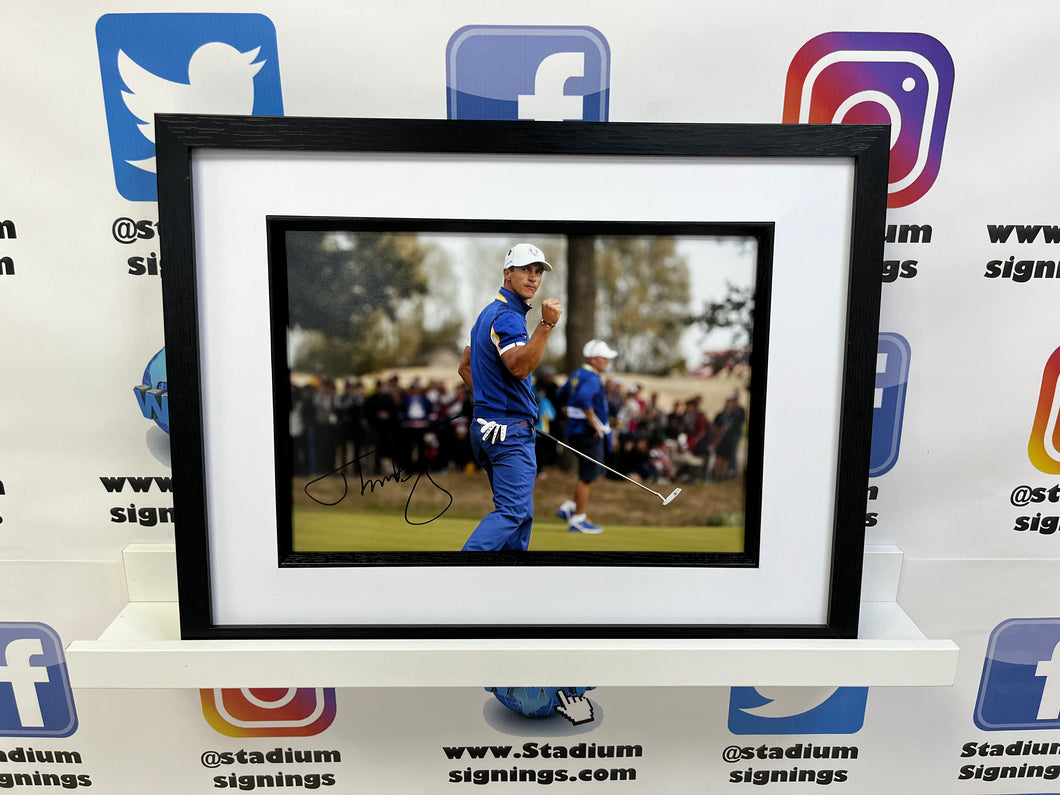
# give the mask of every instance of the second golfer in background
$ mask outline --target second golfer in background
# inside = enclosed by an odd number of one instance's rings
[[[593,338],[583,348],[584,364],[569,377],[556,396],[563,406],[567,416],[567,434],[571,447],[581,453],[578,464],[578,476],[572,499],[565,501],[556,513],[568,523],[569,531],[590,534],[602,533],[604,528],[589,521],[587,514],[590,492],[593,484],[604,471],[598,462],[603,461],[605,449],[611,449],[612,441],[608,407],[604,386],[601,377],[617,354],[605,341]]]

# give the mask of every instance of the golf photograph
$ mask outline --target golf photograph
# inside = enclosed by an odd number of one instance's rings
[[[299,554],[336,554],[358,563],[386,564],[392,553],[550,553],[607,554],[608,561],[627,553],[637,560],[676,559],[683,565],[711,565],[711,555],[745,552],[757,543],[772,233],[771,224],[510,222],[269,217],[273,326],[283,325],[285,361],[273,361],[277,392],[277,456],[278,529],[282,547]]]

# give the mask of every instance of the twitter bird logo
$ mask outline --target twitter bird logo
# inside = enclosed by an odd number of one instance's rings
[[[730,690],[728,728],[732,734],[785,735],[808,734],[853,734],[861,729],[864,721],[868,688],[856,687],[735,687]]]
[[[254,78],[265,62],[253,62],[261,47],[242,54],[235,48],[222,42],[211,42],[200,47],[192,55],[188,65],[188,84],[168,80],[153,73],[138,64],[121,49],[118,53],[118,69],[123,81],[130,90],[121,92],[128,110],[141,122],[138,126],[143,135],[154,144],[154,114],[163,112],[250,115],[254,102]],[[155,172],[154,157],[129,163],[146,171]]]
[[[275,29],[269,18],[256,14],[166,14],[109,14],[98,19],[96,32],[113,168],[119,194],[131,201],[157,201],[154,114],[159,113],[191,113],[253,115],[283,115]]]

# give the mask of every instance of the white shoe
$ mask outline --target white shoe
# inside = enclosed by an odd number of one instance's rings
[[[556,513],[561,519],[569,524],[573,516],[576,506],[574,502],[570,500],[566,500],[559,508]]]
[[[575,532],[587,534],[599,534],[604,532],[604,528],[596,525],[589,522],[585,514],[581,514],[572,517],[569,526],[569,532]]]

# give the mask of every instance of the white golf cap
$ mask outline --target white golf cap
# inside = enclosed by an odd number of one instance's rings
[[[602,357],[608,359],[613,359],[618,355],[616,351],[610,348],[604,340],[594,339],[586,343],[583,349],[583,356],[587,359],[595,357]]]
[[[543,265],[546,271],[552,271],[552,266],[545,259],[541,250],[532,244],[524,243],[519,243],[509,250],[506,256],[504,266],[505,269],[516,268],[539,263]]]

